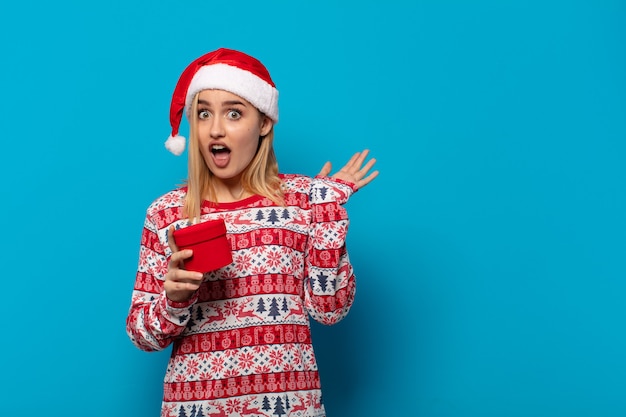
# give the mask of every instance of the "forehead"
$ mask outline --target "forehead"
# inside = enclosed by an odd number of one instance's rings
[[[249,102],[243,98],[235,94],[225,90],[211,89],[206,89],[208,90],[203,90],[198,93],[198,100],[206,103],[214,105],[227,104],[232,104],[238,102],[243,104],[247,106],[252,106]]]

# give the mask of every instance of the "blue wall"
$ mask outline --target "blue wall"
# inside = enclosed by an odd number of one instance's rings
[[[626,3],[619,1],[492,1],[336,2],[152,2],[148,1],[48,2],[38,0],[5,6],[0,14],[3,151],[0,157],[4,185],[2,257],[3,307],[1,415],[91,416],[157,416],[167,352],[148,354],[134,348],[123,331],[130,298],[145,207],[156,197],[183,181],[187,158],[175,158],[162,147],[169,133],[168,104],[179,73],[194,57],[221,46],[241,49],[259,57],[269,68],[282,94],[276,145],[282,171],[315,174],[328,158],[338,166],[355,151],[368,147],[379,160],[380,177],[347,203],[352,220],[348,243],[358,276],[358,298],[350,315],[336,327],[313,327],[329,417],[413,415],[428,417],[626,416],[626,176],[624,161],[626,154]]]

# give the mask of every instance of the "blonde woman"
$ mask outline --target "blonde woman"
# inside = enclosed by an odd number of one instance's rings
[[[332,167],[328,162],[316,177],[279,173],[273,146],[274,126],[278,121],[278,91],[262,62],[237,50],[219,49],[194,60],[181,75],[173,95],[170,116],[172,132],[165,145],[174,154],[182,154],[186,141],[178,132],[183,113],[189,118],[188,183],[156,199],[148,208],[141,239],[139,263],[126,326],[129,337],[138,348],[149,351],[173,349],[164,380],[162,416],[262,416],[325,417],[317,365],[311,342],[309,317],[330,326],[347,315],[355,296],[355,277],[346,248],[348,217],[343,205],[356,190],[365,186],[378,175],[378,171],[370,172],[375,162],[366,151],[356,153],[341,170],[329,177]],[[233,262],[210,272],[185,269],[185,262],[193,256],[192,249],[179,250],[172,235],[175,230],[216,219],[224,221]]]

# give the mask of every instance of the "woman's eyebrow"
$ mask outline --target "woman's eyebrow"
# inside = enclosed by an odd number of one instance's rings
[[[245,106],[245,103],[241,102],[243,101],[234,100],[230,100],[232,101],[227,101],[223,102],[223,105],[230,105],[228,106],[236,105],[240,105]]]
[[[240,105],[245,106],[245,103],[241,101],[237,100],[230,100],[228,101],[222,102],[222,106],[227,106]],[[212,104],[211,103],[207,101],[202,99],[198,99],[198,104],[201,104],[206,106],[210,106]]]

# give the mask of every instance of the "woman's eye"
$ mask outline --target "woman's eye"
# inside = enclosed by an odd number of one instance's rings
[[[208,119],[210,115],[210,113],[208,111],[204,110],[199,110],[198,113],[198,118],[201,119]]]
[[[241,113],[237,110],[229,110],[227,114],[227,117],[230,119],[236,120],[240,118],[241,118]]]

